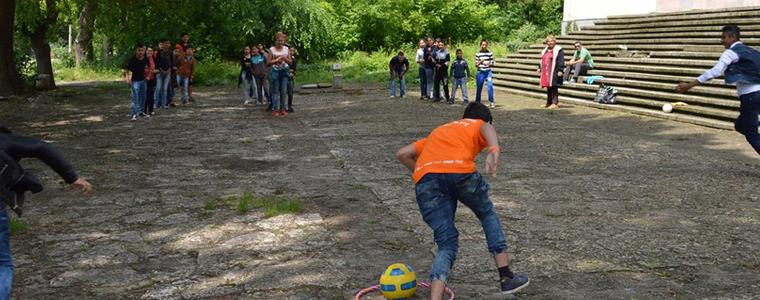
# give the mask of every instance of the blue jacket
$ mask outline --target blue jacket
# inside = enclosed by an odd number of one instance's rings
[[[461,78],[470,77],[470,72],[468,64],[466,60],[457,58],[452,62],[451,67],[450,73],[453,77],[458,79]]]
[[[739,83],[760,84],[760,52],[750,47],[740,43],[738,43],[731,48],[739,57],[739,61],[728,66],[724,73],[725,77],[725,82],[729,84]]]

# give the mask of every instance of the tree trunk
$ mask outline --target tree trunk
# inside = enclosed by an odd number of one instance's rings
[[[107,35],[103,35],[103,63],[104,65],[108,65],[111,51],[111,48],[109,40]]]
[[[13,46],[14,32],[15,0],[2,0],[0,3],[0,96],[4,96],[13,95],[19,93],[21,89],[21,81],[16,67],[14,50]]]
[[[83,61],[88,63],[92,63],[94,59],[92,40],[93,36],[93,27],[95,19],[95,1],[91,0],[87,0],[80,13],[79,20],[79,30],[76,39],[76,66],[79,67]]]
[[[55,85],[51,59],[51,52],[49,44],[46,37],[47,28],[41,29],[42,25],[37,31],[30,35],[30,40],[37,65],[37,88],[39,89],[46,90],[55,89]]]

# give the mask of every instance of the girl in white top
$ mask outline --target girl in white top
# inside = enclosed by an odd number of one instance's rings
[[[274,116],[287,115],[285,101],[287,98],[287,90],[289,79],[289,65],[291,61],[290,51],[288,47],[284,45],[286,37],[283,33],[279,32],[276,35],[276,45],[270,48],[270,53],[266,55],[267,63],[271,68],[270,75],[270,87],[272,102],[272,109],[274,112]]]

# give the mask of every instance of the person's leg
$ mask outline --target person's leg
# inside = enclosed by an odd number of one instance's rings
[[[455,217],[457,202],[451,193],[445,178],[446,174],[428,174],[415,186],[416,198],[423,219],[433,231],[437,250],[430,274],[430,279],[433,285],[431,289],[431,299],[440,299],[443,293],[443,288],[449,277],[450,270],[454,263],[458,249],[458,232],[455,226]]]
[[[174,102],[175,90],[176,80],[173,80],[172,76],[169,76],[167,80],[168,81],[167,88],[167,101],[166,103],[170,106],[175,106]]]
[[[244,73],[240,75],[243,99],[244,104],[248,104],[250,103],[251,93],[250,95],[251,90],[251,86],[249,81],[245,74]]]
[[[572,65],[568,65],[565,69],[564,71],[563,78],[563,82],[564,82],[568,81],[569,75],[573,67]],[[577,78],[577,73],[578,75],[577,68],[580,64],[575,64],[576,68],[576,74],[575,78]]]
[[[187,104],[189,95],[188,89],[189,83],[189,78],[182,76],[178,76],[178,84],[180,87],[182,92],[181,101],[182,104]]]
[[[494,97],[493,80],[493,76],[492,71],[487,71],[486,78],[487,87],[488,99],[491,104],[495,103],[494,102]]]
[[[426,73],[424,67],[420,66],[418,72],[420,83],[420,95],[421,99],[426,97],[427,86]]]
[[[449,93],[449,89],[448,78],[445,73],[445,70],[444,72],[442,81],[443,83],[443,87],[442,87],[445,99],[448,101],[451,101],[451,98]]]
[[[481,101],[481,95],[484,81],[485,81],[486,76],[485,72],[479,71],[478,71],[476,75],[476,97],[475,101],[478,103],[482,102]]]
[[[393,78],[391,80],[391,91],[390,95],[391,97],[395,97],[396,93],[396,80],[397,79]]]
[[[293,103],[293,95],[294,81],[294,77],[292,77],[288,75],[287,78],[288,82],[287,83],[287,98],[288,100],[286,110],[287,108],[288,112],[292,112],[293,111],[292,107]]]
[[[456,96],[456,92],[458,87],[461,83],[461,82],[459,78],[454,78],[454,81],[452,87],[451,94],[452,100],[454,100]]]
[[[402,97],[403,98],[405,96],[406,92],[405,78],[401,76],[399,77],[400,93],[400,97]]]
[[[257,100],[259,104],[263,104],[264,102],[264,95],[263,91],[265,87],[264,86],[264,81],[262,76],[258,75],[255,78],[257,87],[256,92]]]
[[[271,86],[270,89],[272,106],[271,107],[274,112],[279,112],[280,106],[280,87],[279,80],[280,82],[279,76],[279,72],[273,70],[270,79]]]
[[[558,86],[554,86],[550,88],[553,90],[552,95],[552,104],[554,105],[558,105]]]
[[[545,107],[549,107],[552,103],[553,96],[552,93],[552,88],[550,87],[548,87],[546,88],[547,94]]]
[[[582,63],[584,64],[580,64],[580,68],[578,69],[576,69],[576,73],[574,75],[574,82],[578,83],[579,76],[583,75],[587,75],[587,73],[590,68],[590,66],[586,63]]]
[[[161,106],[164,108],[168,108],[168,96],[169,78],[169,74],[167,74],[162,76],[160,75],[159,74],[159,78],[161,78],[161,83],[159,93],[159,98],[161,102]]]
[[[280,71],[280,109],[283,110],[283,111],[287,109],[287,99],[288,95],[287,92],[289,80],[289,75],[287,70]]]
[[[429,99],[433,97],[432,93],[433,91],[434,72],[433,68],[425,68],[427,83],[426,95]]]
[[[735,127],[736,131],[744,135],[746,139],[756,152],[760,155],[760,136],[758,133],[758,113],[760,113],[760,92],[755,92],[750,94],[740,96],[740,114],[735,123]]]
[[[461,86],[462,94],[464,101],[465,102],[469,102],[467,90],[467,78],[465,77],[461,79]]]
[[[0,204],[4,208],[1,208],[2,212],[0,212],[0,300],[5,300],[9,299],[12,286],[14,266],[12,260],[10,242],[10,221],[5,208],[5,204]]]
[[[145,106],[147,98],[147,84],[146,80],[144,80],[139,82],[140,90],[140,106],[142,110],[143,115],[144,114],[146,113],[145,108]]]
[[[156,84],[155,80],[147,80],[146,88],[146,109],[147,113],[151,114],[154,112],[155,106],[154,99],[155,101],[155,84]]]
[[[141,111],[140,107],[139,94],[140,94],[139,89],[139,82],[132,82],[131,87],[130,85],[131,91],[131,112],[133,116],[139,115]]]
[[[156,84],[153,93],[154,91],[153,96],[155,105],[159,108],[162,107],[161,98],[161,89],[163,85],[163,79],[160,73],[156,74],[156,78],[155,80]]]
[[[434,86],[433,97],[434,101],[440,101],[440,88],[441,80],[440,76],[438,72],[436,72],[434,80],[434,83],[433,88]]]

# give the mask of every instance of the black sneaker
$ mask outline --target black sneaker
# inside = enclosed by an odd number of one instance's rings
[[[294,111],[292,107],[289,107],[287,110],[288,113],[293,113]]]
[[[524,288],[528,286],[530,281],[528,277],[524,275],[520,274],[516,274],[511,278],[506,277],[502,278],[500,283],[501,287],[502,294],[511,294],[515,293]]]

